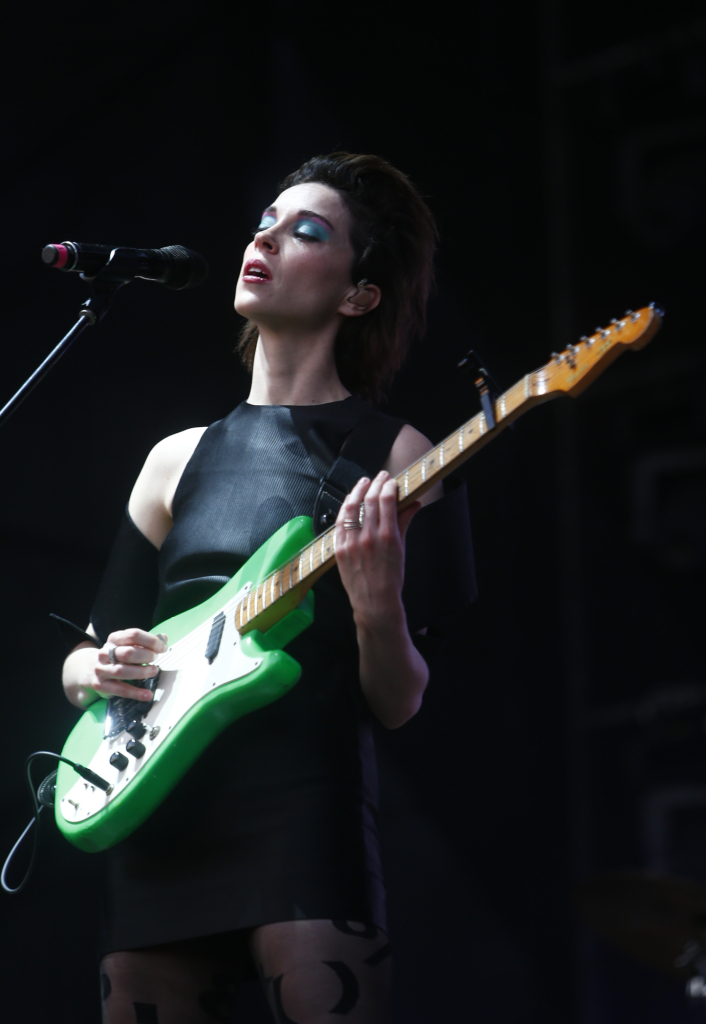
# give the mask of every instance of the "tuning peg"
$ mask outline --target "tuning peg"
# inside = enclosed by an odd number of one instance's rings
[[[580,341],[584,343],[587,347],[591,347],[594,343],[593,337],[585,335],[581,337]]]
[[[559,353],[555,352],[551,352],[551,358],[553,358],[556,363],[559,364],[562,362],[562,357]]]
[[[603,340],[607,339],[610,333],[609,329],[603,329],[597,326],[595,333],[599,334]]]

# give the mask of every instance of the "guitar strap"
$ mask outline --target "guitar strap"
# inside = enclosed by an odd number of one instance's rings
[[[361,418],[346,439],[339,455],[328,473],[322,480],[314,505],[313,518],[314,530],[317,535],[334,524],[343,500],[362,476],[374,478],[383,466],[398,434],[406,422],[377,412],[371,408],[365,410]]]

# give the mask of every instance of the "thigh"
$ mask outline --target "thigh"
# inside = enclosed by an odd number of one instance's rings
[[[232,940],[222,937],[212,937],[108,954],[101,962],[101,985],[103,1024],[211,1024],[215,1021],[224,1022],[235,1021],[235,1001],[244,971],[243,958],[244,939],[233,936]]]
[[[317,1024],[325,1021],[330,1023],[332,1015],[344,1016],[350,1024],[390,1024],[391,969],[390,948],[386,933],[372,926],[346,921],[305,920],[271,924],[255,929],[251,937],[251,952],[276,1021],[280,1024]]]

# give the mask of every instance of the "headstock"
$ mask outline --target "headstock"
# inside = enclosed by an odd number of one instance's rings
[[[552,353],[552,360],[534,374],[539,393],[562,391],[576,398],[625,348],[639,349],[648,343],[660,327],[664,313],[653,303],[636,311],[628,310],[620,320],[612,320],[607,328],[599,328],[591,335],[582,337],[576,345],[571,345],[561,353]]]

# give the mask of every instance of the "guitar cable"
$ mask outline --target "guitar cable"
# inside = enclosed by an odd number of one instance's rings
[[[51,773],[35,789],[31,774],[32,761],[36,758],[42,756],[52,757],[67,764],[83,778],[91,784],[104,791],[110,788],[111,784],[88,768],[54,752],[38,751],[29,755],[25,763],[26,775],[34,808],[34,815],[12,848],[4,863],[0,877],[1,888],[9,894],[17,894],[24,889],[31,875],[37,858],[39,838],[40,814],[44,807],[54,807],[57,770]],[[33,836],[33,843],[29,866],[20,884],[13,888],[7,883],[6,876],[13,857],[34,824],[35,828]]]

